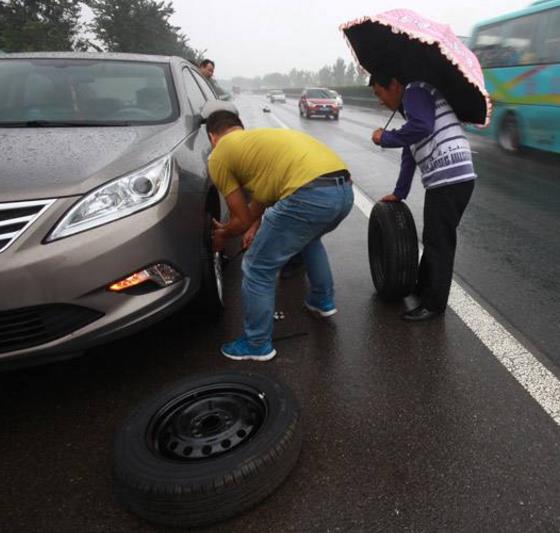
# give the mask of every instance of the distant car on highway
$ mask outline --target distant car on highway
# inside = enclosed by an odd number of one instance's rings
[[[211,147],[201,117],[204,106],[217,100],[214,91],[193,65],[179,57],[121,54],[67,53],[6,54],[0,58],[0,135],[2,139],[2,165],[0,193],[0,361],[21,362],[55,357],[105,342],[143,328],[197,298],[207,314],[217,316],[223,307],[221,257],[210,248],[212,218],[221,219],[224,203],[207,175],[207,160]]]
[[[281,90],[271,90],[269,94],[269,99],[271,103],[279,102],[284,103],[286,102],[286,97],[285,93]]]
[[[336,100],[332,95],[329,89],[325,88],[305,88],[299,99],[298,107],[299,107],[300,116],[310,118],[313,116],[321,116],[338,120],[339,116],[339,109]]]
[[[343,99],[342,97],[337,91],[333,90],[329,90],[330,93],[332,97],[336,100],[339,110],[342,110],[343,108]]]

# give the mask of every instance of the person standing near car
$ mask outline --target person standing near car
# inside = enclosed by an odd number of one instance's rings
[[[335,229],[351,210],[353,203],[353,193],[349,171],[338,155],[325,145],[303,132],[283,129],[258,129],[246,131],[239,117],[231,111],[220,110],[209,115],[206,122],[207,131],[213,148],[208,163],[211,178],[226,200],[230,213],[230,220],[225,224],[214,221],[213,246],[216,251],[222,250],[227,239],[244,234],[244,246],[252,242],[243,259],[242,295],[244,310],[244,335],[232,342],[223,345],[220,350],[225,357],[238,360],[248,359],[266,361],[277,355],[272,343],[273,320],[277,274],[293,255],[302,252],[311,289],[304,302],[307,308],[323,317],[328,317],[336,313],[332,275],[326,251],[321,241],[323,235]],[[247,202],[244,190],[251,194],[251,201]]]
[[[199,70],[200,72],[206,79],[211,80],[213,77],[214,72],[215,68],[215,62],[209,59],[205,59],[199,63]]]
[[[425,190],[423,241],[424,249],[419,269],[416,291],[421,305],[403,315],[403,320],[420,321],[433,318],[443,313],[446,308],[451,285],[457,237],[456,230],[473,192],[476,175],[473,166],[470,146],[454,111],[438,90],[423,82],[400,83],[397,72],[389,67],[375,71],[368,82],[381,102],[394,111],[399,110],[407,122],[398,130],[387,131],[380,128],[372,133],[372,142],[384,148],[402,148],[402,155],[400,173],[393,193],[383,197],[382,201],[397,202],[406,198],[410,190],[416,166],[420,169]]]

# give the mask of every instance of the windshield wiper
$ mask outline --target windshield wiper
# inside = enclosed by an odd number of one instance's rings
[[[28,121],[0,122],[0,128],[5,127],[18,127],[31,128],[54,127],[96,127],[119,126],[131,126],[132,122],[123,122],[119,121],[111,122],[98,122],[90,121],[92,122],[82,121],[79,122],[65,121],[32,120]]]

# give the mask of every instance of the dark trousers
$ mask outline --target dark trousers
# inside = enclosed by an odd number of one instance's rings
[[[474,187],[474,180],[430,189],[425,192],[423,240],[424,249],[419,268],[418,280],[416,292],[420,297],[421,305],[431,311],[441,312],[446,308],[452,280],[457,235],[456,231],[464,211],[471,197]]]

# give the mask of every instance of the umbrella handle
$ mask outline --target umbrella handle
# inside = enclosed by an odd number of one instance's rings
[[[392,114],[383,129],[384,130],[386,130],[389,125],[394,117],[397,110],[394,110]]]

